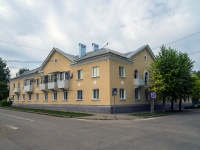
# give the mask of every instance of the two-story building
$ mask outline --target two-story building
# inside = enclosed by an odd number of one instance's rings
[[[57,48],[53,48],[52,50],[39,68],[26,72],[10,80],[10,98],[14,97],[13,105],[20,106],[61,110],[70,111],[103,112],[112,113],[114,106],[114,97],[112,94],[113,88],[117,88],[117,96],[115,96],[116,112],[131,112],[149,110],[150,108],[150,95],[147,89],[149,78],[149,73],[148,71],[150,64],[154,59],[154,55],[149,46],[145,45],[134,51],[127,53],[121,53],[105,48],[101,48],[96,44],[92,43],[92,51],[86,53],[86,46],[82,44],[79,44],[79,55],[77,56],[65,53]],[[155,106],[159,108],[159,105]]]

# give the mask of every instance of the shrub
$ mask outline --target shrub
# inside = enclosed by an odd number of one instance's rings
[[[184,109],[195,109],[197,108],[193,105],[189,106],[185,106]]]
[[[0,103],[1,106],[11,106],[13,102],[9,100],[8,102],[7,99],[3,99]]]
[[[200,108],[200,104],[197,104],[197,108]]]

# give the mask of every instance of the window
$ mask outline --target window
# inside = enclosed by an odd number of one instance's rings
[[[140,91],[137,89],[135,89],[135,100],[140,100]]]
[[[28,100],[31,101],[31,94],[28,94]]]
[[[99,77],[99,67],[93,67],[92,70],[92,77]]]
[[[44,95],[44,100],[47,101],[48,101],[48,92],[45,92]]]
[[[18,88],[20,88],[20,81],[18,84]]]
[[[68,98],[68,93],[69,92],[65,91],[63,93],[63,100],[67,100]]]
[[[125,68],[120,66],[119,69],[119,77],[125,77]]]
[[[23,94],[22,97],[22,101],[25,101],[25,94]]]
[[[15,84],[13,84],[13,90],[15,88]]]
[[[56,92],[54,93],[53,94],[53,100],[55,100],[56,102],[57,98],[57,92]]]
[[[38,102],[39,98],[39,94],[36,94],[36,99]]]
[[[54,60],[54,62],[55,64],[58,60],[56,57]]]
[[[149,77],[148,76],[148,72],[145,72],[145,76],[144,74],[145,78],[145,85],[149,84],[148,83],[148,79]]]
[[[77,100],[82,100],[83,96],[82,98],[82,90],[78,90],[77,93]]]
[[[83,79],[83,74],[82,70],[78,70],[77,73],[77,79]]]
[[[125,89],[121,89],[119,90],[120,92],[120,99],[126,99]]]
[[[36,79],[36,84],[38,87],[39,83],[39,79]]]
[[[98,100],[99,98],[99,89],[93,89],[93,92],[92,96],[93,94],[92,99],[94,100]]]
[[[135,70],[134,73],[134,77],[136,80],[139,76],[138,70]]]
[[[144,56],[144,60],[146,61],[147,60],[147,56],[145,54]]]
[[[19,102],[20,96],[20,95],[17,95],[17,99]]]
[[[150,92],[147,90],[145,90],[145,96],[146,100],[150,100]]]

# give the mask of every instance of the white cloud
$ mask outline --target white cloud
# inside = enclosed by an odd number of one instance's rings
[[[68,53],[78,55],[78,43],[82,43],[87,45],[87,50],[91,51],[91,44],[94,42],[98,44],[102,47],[108,42],[109,43],[108,48],[122,52],[132,51],[145,44],[149,44],[151,48],[153,48],[178,39],[199,31],[200,21],[200,2],[196,1],[178,0],[177,1],[171,0],[166,1],[164,0],[149,1],[143,0],[103,0],[91,1],[93,0],[81,1],[76,0],[62,1],[44,0],[39,2],[32,0],[24,0],[20,1],[0,1],[0,26],[3,32],[0,32],[0,39],[33,47],[50,50],[55,46]],[[33,60],[37,61],[44,60],[48,54],[47,52],[1,43],[0,44],[1,57],[5,60],[11,59],[22,60]],[[200,34],[169,45],[171,47],[181,51],[190,53],[199,50],[199,44]],[[33,69],[39,66],[39,64],[16,64],[14,65],[19,68],[26,67]],[[196,56],[200,54],[198,53],[194,55],[190,55],[193,60],[196,61],[194,70],[200,70],[200,62]],[[159,49],[152,49],[156,55]],[[9,67],[13,65],[12,63],[8,63]],[[14,72],[17,70],[10,69]]]

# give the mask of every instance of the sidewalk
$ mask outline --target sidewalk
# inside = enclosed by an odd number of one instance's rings
[[[137,118],[138,117],[132,116],[129,114],[115,114],[117,115],[113,114],[98,113],[93,113],[92,112],[93,116],[79,117],[77,118],[79,119],[94,120],[133,120]]]

